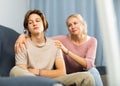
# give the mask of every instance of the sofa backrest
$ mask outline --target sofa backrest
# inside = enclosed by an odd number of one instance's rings
[[[0,76],[9,76],[9,72],[11,68],[15,65],[15,59],[14,56],[15,58],[14,49],[14,45],[16,40],[19,35],[20,34],[10,28],[0,25]]]

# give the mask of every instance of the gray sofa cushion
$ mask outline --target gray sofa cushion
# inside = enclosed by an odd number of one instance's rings
[[[36,77],[32,76],[28,76],[26,77],[11,77],[13,78],[9,77],[4,77],[0,78],[0,86],[62,86],[64,85],[52,79],[47,78],[43,77]]]

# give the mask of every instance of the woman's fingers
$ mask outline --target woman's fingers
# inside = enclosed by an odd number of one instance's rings
[[[16,41],[14,48],[16,54],[17,52],[18,54],[19,49],[18,51],[19,47],[19,42]]]
[[[16,40],[15,46],[15,50],[14,48],[15,52],[15,53],[22,52],[26,49],[24,48],[27,48],[27,43],[26,42],[22,43],[23,42],[17,42]]]
[[[60,48],[61,48],[61,42],[57,40],[55,40],[55,45]]]

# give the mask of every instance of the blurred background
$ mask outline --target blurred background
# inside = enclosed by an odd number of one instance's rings
[[[108,67],[106,61],[108,58],[106,59],[106,57],[103,45],[104,37],[103,31],[101,31],[100,26],[101,25],[99,19],[98,11],[96,1],[98,0],[0,0],[0,25],[3,25],[12,28],[16,31],[20,33],[23,33],[24,28],[23,27],[23,19],[26,12],[30,9],[39,9],[44,13],[47,18],[49,25],[49,27],[46,33],[47,36],[49,37],[59,35],[67,34],[66,19],[68,16],[74,13],[78,13],[82,15],[84,19],[87,23],[88,34],[91,36],[94,36],[97,40],[98,41],[97,52],[95,63],[97,67],[102,66]],[[115,15],[116,25],[115,30],[116,30],[118,34],[117,36],[119,41],[120,39],[120,33],[119,35],[120,29],[120,0],[111,0],[109,1],[112,1],[114,13]],[[107,9],[107,7],[110,7],[106,5],[108,4],[104,5]],[[105,16],[102,20],[104,21],[105,20]],[[109,57],[109,58],[113,58],[114,56]],[[103,6],[102,4],[98,7],[102,6],[101,7]],[[105,29],[108,30],[109,30],[109,28]],[[106,1],[110,2],[108,1],[110,0],[106,0]],[[112,17],[114,16],[109,16]],[[113,35],[115,34],[110,34]],[[111,49],[110,47],[109,49]]]

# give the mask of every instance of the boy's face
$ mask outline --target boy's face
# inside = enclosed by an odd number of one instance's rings
[[[28,23],[28,30],[32,33],[30,34],[43,33],[44,29],[43,24],[43,22],[41,18],[38,14],[32,14],[29,16]]]

